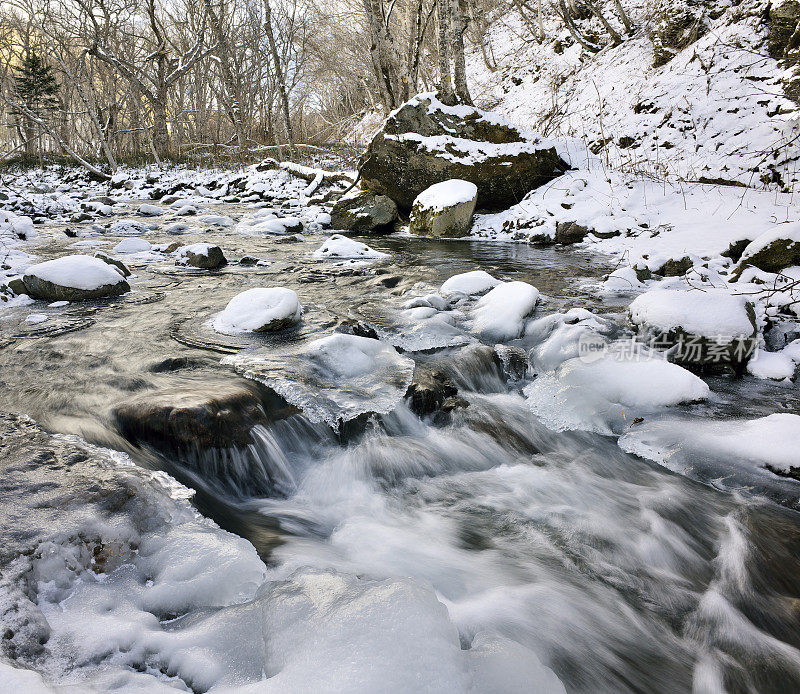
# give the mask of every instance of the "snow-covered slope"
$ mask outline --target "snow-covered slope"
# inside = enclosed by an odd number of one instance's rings
[[[708,32],[661,67],[654,67],[654,47],[649,36],[659,3],[649,0],[626,4],[634,24],[634,34],[617,47],[609,45],[593,56],[574,42],[558,17],[545,15],[546,42],[538,44],[515,12],[493,17],[485,50],[496,62],[496,70],[488,69],[479,49],[474,49],[468,64],[473,98],[480,107],[494,110],[517,125],[550,135],[578,137],[604,158],[609,166],[648,176],[729,182],[794,189],[797,184],[799,117],[796,105],[784,96],[781,80],[785,70],[767,53],[767,0],[748,0],[727,7],[717,19],[709,20]],[[611,10],[608,17],[620,27]]]

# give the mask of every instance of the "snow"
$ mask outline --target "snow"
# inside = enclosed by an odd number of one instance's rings
[[[479,300],[473,315],[473,331],[483,340],[502,342],[520,337],[524,330],[526,318],[532,314],[539,299],[539,291],[530,284],[519,281],[501,283],[492,289]]]
[[[784,380],[793,378],[797,367],[800,363],[800,338],[785,346],[782,350],[775,352],[768,352],[763,349],[759,349],[753,358],[748,361],[747,372],[761,379]]]
[[[222,215],[206,215],[199,218],[199,222],[207,226],[213,226],[226,228],[234,226],[235,222],[231,217]]]
[[[121,274],[112,266],[97,258],[83,255],[71,255],[30,266],[25,272],[25,276],[33,276],[60,286],[85,290],[93,290],[108,285],[115,285],[123,281]]]
[[[299,322],[303,309],[296,293],[292,290],[280,287],[273,288],[251,288],[235,296],[227,305],[223,311],[214,318],[212,324],[215,330],[222,333],[232,334],[257,331],[277,321],[286,321]]]
[[[210,249],[214,248],[215,244],[201,242],[179,247],[175,252],[176,257],[180,260],[186,260],[190,254],[195,255],[208,256]]]
[[[800,415],[787,413],[775,413],[765,417],[747,420],[698,421],[670,420],[654,422],[620,438],[619,444],[622,449],[670,467],[687,458],[706,456],[740,465],[771,468],[783,472],[800,469],[800,450],[797,443],[800,438]]]
[[[439,211],[463,203],[475,200],[478,192],[477,186],[473,183],[459,179],[451,179],[430,186],[418,195],[414,201],[414,207],[422,210]]]
[[[747,302],[744,297],[731,295],[723,291],[703,291],[693,290],[687,291],[662,289],[646,292],[635,299],[630,305],[629,310],[632,322],[637,325],[649,326],[665,332],[680,328],[687,333],[708,337],[717,336],[733,337],[738,336],[751,336],[754,332],[754,327],[748,316],[746,308]]]
[[[377,251],[362,243],[337,234],[332,236],[319,248],[313,253],[313,257],[320,259],[380,259],[389,257],[389,254]]]
[[[25,322],[31,324],[38,324],[44,322],[48,320],[48,315],[40,313],[32,313],[25,318]]]
[[[552,372],[539,375],[524,391],[531,410],[546,426],[557,431],[570,430],[586,430],[604,434],[612,434],[630,425],[635,418],[662,408],[706,399],[711,391],[706,383],[686,369],[656,357],[645,355],[632,359],[623,355],[609,353],[591,362],[576,358],[568,359]]]
[[[0,209],[0,238],[9,232],[23,240],[33,240],[37,235],[32,220],[27,216],[18,215],[10,211]]]
[[[442,284],[440,292],[443,296],[447,297],[454,294],[461,294],[469,296],[473,296],[483,294],[501,283],[501,282],[493,277],[488,273],[482,270],[475,270],[469,272],[458,274],[451,277]]]
[[[152,245],[146,240],[139,238],[126,238],[113,248],[113,252],[124,254],[144,252],[150,251],[152,249]]]

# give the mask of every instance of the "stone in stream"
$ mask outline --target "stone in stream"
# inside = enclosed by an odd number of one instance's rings
[[[146,393],[119,405],[112,412],[123,436],[135,443],[146,443],[159,450],[166,452],[213,448],[225,448],[246,446],[252,442],[250,429],[257,424],[264,424],[268,421],[260,392],[256,385],[239,379],[226,379],[210,383],[207,376],[190,388],[185,385],[164,388]]]
[[[409,399],[409,408],[418,415],[422,416],[433,413],[441,408],[448,399],[453,398],[458,394],[458,389],[449,376],[443,371],[436,369],[418,368],[405,396]]]
[[[671,361],[690,367],[716,367],[730,365],[739,372],[751,356],[757,344],[756,318],[753,303],[724,291],[651,290],[639,296],[629,306],[630,321],[649,339],[654,347],[666,349]]]
[[[299,323],[304,311],[296,293],[292,290],[281,287],[272,288],[252,288],[237,295],[230,300],[223,311],[214,318],[212,325],[216,331],[225,334],[232,334],[252,332],[274,332],[286,329]]]
[[[393,200],[386,196],[367,191],[363,191],[351,197],[344,198],[336,202],[331,211],[331,219],[330,224],[334,229],[350,231],[361,233],[373,233],[390,232],[398,214],[397,206]]]
[[[474,183],[458,179],[454,179],[432,185],[414,199],[410,220],[410,230],[413,234],[437,237],[459,238],[467,235],[471,227],[479,188]]]
[[[227,264],[227,260],[219,246],[203,243],[198,243],[187,246],[182,246],[177,250],[176,265],[190,266],[201,269],[217,269]]]
[[[492,114],[464,105],[452,107],[444,105],[432,94],[420,94],[406,103],[388,117],[381,131],[376,134],[359,163],[364,188],[389,197],[403,210],[409,210],[418,195],[433,184],[452,179],[464,179],[478,186],[477,207],[491,209],[506,208],[520,201],[528,192],[570,169],[551,144],[538,137],[525,134]]]
[[[569,245],[582,242],[590,231],[587,227],[574,222],[558,222],[556,226],[556,233],[555,237],[556,243],[564,245]]]
[[[79,301],[121,295],[131,290],[120,271],[99,258],[82,255],[71,255],[31,266],[24,272],[23,281],[28,294],[33,298],[51,301]]]

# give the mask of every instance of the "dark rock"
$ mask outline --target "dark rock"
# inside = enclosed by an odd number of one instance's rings
[[[22,279],[20,278],[14,278],[7,281],[7,285],[10,290],[17,296],[23,295],[23,294],[27,295],[28,292]]]
[[[78,301],[117,296],[130,292],[130,287],[121,274],[119,276],[119,281],[90,289],[81,289],[59,285],[40,278],[32,274],[22,276],[26,291],[33,298],[52,302],[59,301]]]
[[[584,240],[590,230],[585,226],[580,225],[574,222],[559,222],[556,226],[556,242],[560,244],[567,245],[578,243]]]
[[[121,272],[123,277],[127,277],[131,275],[131,272],[123,262],[111,256],[107,253],[103,251],[98,251],[93,255],[104,262],[117,268]]]
[[[71,216],[70,221],[72,223],[81,223],[87,221],[91,221],[93,218],[93,216],[84,212],[80,212],[82,213],[75,214]]]
[[[219,246],[211,246],[206,253],[195,252],[187,249],[181,252],[180,256],[176,261],[176,265],[187,265],[201,269],[216,269],[223,266],[228,262]]]
[[[695,4],[688,5],[680,0],[668,0],[661,5],[655,15],[650,37],[653,44],[654,54],[654,67],[659,67],[666,64],[679,52],[703,36],[708,31],[708,24],[706,18],[708,6],[713,6],[712,0],[701,0]]]
[[[732,274],[732,281],[738,280],[745,268],[752,266],[764,271],[772,273],[778,273],[789,267],[800,265],[800,242],[795,241],[787,235],[787,238],[777,238],[762,248],[754,252],[743,254],[738,265]]]
[[[368,191],[363,191],[357,195],[337,201],[331,211],[331,225],[333,229],[352,231],[359,233],[387,233],[392,231],[392,223],[397,219],[398,213],[397,206],[393,200],[388,197]]]
[[[186,356],[179,357],[169,357],[162,360],[151,365],[148,370],[152,373],[167,373],[185,369],[190,369],[202,365],[203,362],[201,360]]]
[[[250,431],[253,426],[267,421],[259,391],[248,382],[224,380],[211,385],[205,377],[202,383],[197,383],[192,387],[175,387],[147,393],[116,407],[112,412],[123,435],[134,443],[146,443],[164,452],[182,451],[200,448],[225,448],[248,445],[252,442]]]
[[[793,0],[789,0],[782,2],[774,3],[769,6],[769,19],[768,50],[770,57],[779,60],[789,57],[790,52],[798,47],[790,45],[791,40],[797,28],[800,17],[800,2]]]
[[[647,266],[637,264],[633,266],[634,271],[639,282],[644,282],[652,279],[652,273]]]
[[[519,131],[512,127],[498,124],[476,108],[465,115],[455,115],[430,97],[415,97],[391,115],[380,132],[376,134],[359,163],[364,188],[389,197],[403,210],[410,209],[417,195],[433,184],[450,179],[464,179],[478,185],[478,207],[493,209],[508,207],[518,202],[531,190],[566,171],[569,167],[557,154],[554,148],[541,145],[536,141],[527,142]],[[501,146],[492,148],[494,153],[475,157],[475,142]],[[434,147],[427,139],[435,136],[447,143]]]
[[[458,389],[449,376],[445,373],[437,369],[418,368],[405,396],[410,400],[409,405],[411,410],[419,416],[430,414],[442,408],[443,404],[448,398],[452,398],[458,394]]]
[[[112,206],[116,203],[113,199],[107,196],[101,196],[92,198],[87,202],[92,202],[99,203],[105,205]]]
[[[352,318],[348,318],[341,321],[336,330],[342,333],[355,335],[360,337],[364,337],[372,339],[379,339],[377,332],[370,326]]]
[[[675,277],[682,276],[692,269],[693,265],[692,261],[687,255],[679,259],[670,259],[654,272],[664,277]]]
[[[735,262],[739,261],[745,249],[753,239],[743,239],[732,242],[726,250],[721,253],[722,256],[729,258]]]
[[[456,409],[463,409],[469,407],[469,402],[461,397],[457,396],[447,398],[442,402],[441,409],[444,412],[451,412]]]

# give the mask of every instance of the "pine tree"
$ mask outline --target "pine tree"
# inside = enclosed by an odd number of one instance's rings
[[[13,92],[19,103],[39,118],[45,117],[47,113],[58,108],[59,104],[58,94],[59,88],[52,67],[43,62],[39,54],[31,49],[15,72]],[[15,113],[19,119],[25,135],[25,152],[29,155],[34,155],[36,146],[36,123],[23,110]]]

